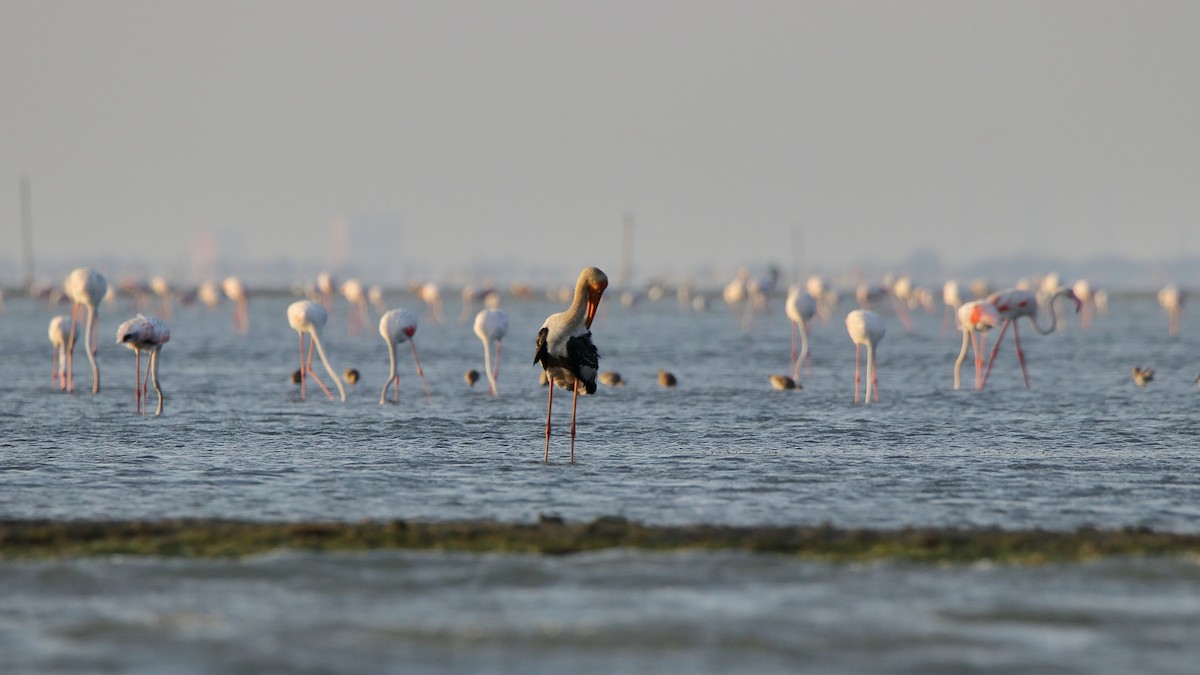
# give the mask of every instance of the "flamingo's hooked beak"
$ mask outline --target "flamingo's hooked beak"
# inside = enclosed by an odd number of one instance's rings
[[[607,280],[603,280],[589,287],[585,321],[585,325],[589,330],[592,323],[600,301],[603,294],[608,285]]]

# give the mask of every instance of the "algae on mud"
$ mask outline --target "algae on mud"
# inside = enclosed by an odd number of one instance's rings
[[[1200,535],[1156,532],[1141,528],[1106,530],[1083,528],[1073,531],[930,528],[909,528],[890,530],[844,529],[827,526],[723,526],[715,525],[647,526],[608,516],[586,523],[566,523],[550,518],[534,525],[488,521],[446,522],[371,521],[359,522],[266,522],[196,519],[149,521],[76,521],[20,520],[0,521],[0,558],[11,559],[120,555],[207,557],[238,557],[282,549],[329,551],[355,551],[399,549],[563,555],[619,547],[656,551],[705,550],[740,550],[791,555],[806,559],[840,562],[892,559],[928,563],[964,563],[984,561],[1025,564],[1080,561],[1115,555],[1200,555]]]

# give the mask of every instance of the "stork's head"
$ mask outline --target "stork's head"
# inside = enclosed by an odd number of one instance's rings
[[[580,283],[584,288],[587,294],[587,303],[585,324],[589,330],[593,320],[601,298],[608,285],[608,279],[604,272],[595,267],[589,267],[582,271],[580,278]]]

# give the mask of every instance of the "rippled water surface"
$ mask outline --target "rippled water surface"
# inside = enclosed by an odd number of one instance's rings
[[[269,520],[393,518],[533,520],[540,512],[577,520],[616,514],[647,523],[830,523],[840,526],[936,525],[1063,528],[1142,526],[1181,532],[1200,532],[1199,324],[1185,314],[1182,339],[1167,337],[1165,317],[1150,296],[1118,296],[1090,331],[1077,325],[1046,337],[1022,330],[1033,386],[1026,390],[1008,337],[986,390],[972,391],[969,361],[960,392],[951,389],[951,369],[961,338],[940,332],[940,316],[919,316],[908,332],[891,315],[879,355],[880,404],[852,405],[854,353],[840,318],[813,326],[813,366],[801,391],[772,391],[766,375],[787,372],[791,340],[780,302],[745,334],[724,306],[699,315],[666,302],[627,309],[609,300],[593,328],[604,368],[620,371],[629,384],[580,400],[576,465],[567,464],[570,396],[556,395],[550,466],[541,464],[546,400],[532,362],[534,334],[558,302],[508,302],[511,328],[501,353],[500,398],[464,385],[463,371],[482,367],[482,345],[452,307],[442,324],[424,319],[415,338],[432,395],[426,401],[407,352],[402,359],[400,405],[378,405],[388,358],[376,331],[348,335],[343,305],[336,309],[324,336],[334,368],[363,371],[345,404],[330,402],[315,388],[304,403],[287,376],[297,367],[297,341],[283,314],[289,297],[253,298],[249,337],[233,336],[227,310],[176,309],[160,372],[168,400],[163,418],[133,415],[133,353],[112,343],[116,324],[133,314],[123,301],[101,309],[101,394],[92,397],[86,360],[77,370],[78,394],[60,394],[50,385],[49,309],[29,300],[11,300],[0,320],[0,516],[8,518],[145,518],[207,516]],[[6,593],[23,588],[0,612],[0,645],[17,645],[26,669],[82,669],[90,655],[104,653],[114,669],[154,670],[165,653],[183,655],[180,670],[246,670],[314,664],[362,670],[400,655],[431,668],[548,670],[576,663],[593,672],[655,670],[674,662],[700,670],[733,670],[746,659],[758,669],[864,670],[878,658],[897,671],[1035,670],[1048,664],[1072,672],[1172,670],[1170,654],[1200,656],[1176,627],[1195,632],[1197,611],[1170,604],[1179,597],[1200,608],[1194,563],[1125,561],[1036,569],[930,569],[901,566],[827,567],[737,555],[657,556],[613,553],[560,559],[414,555],[285,556],[241,562],[95,560],[2,565]],[[1134,388],[1128,370],[1138,364],[1157,370],[1150,387]],[[655,380],[660,367],[678,375],[678,389],[660,390]],[[228,661],[214,660],[213,644],[228,650]],[[1019,645],[1030,661],[1006,661]],[[145,577],[151,591],[127,587]]]

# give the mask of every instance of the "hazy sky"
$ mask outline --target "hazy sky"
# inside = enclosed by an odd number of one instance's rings
[[[638,273],[792,260],[793,230],[802,231],[801,263],[829,268],[869,257],[898,260],[923,247],[951,263],[1034,251],[1075,259],[1113,253],[1141,259],[1200,254],[1200,3],[1131,1],[931,2],[734,1],[246,2],[57,2],[0,0],[0,188],[0,259],[19,260],[18,180],[31,175],[38,256],[80,259],[105,253],[142,257],[153,272],[179,263],[204,231],[243,245],[241,256],[328,260],[334,219],[402,225],[391,246],[397,259],[427,258],[436,270],[462,270],[475,260],[576,269],[589,263],[617,268],[622,213],[635,213]]]

